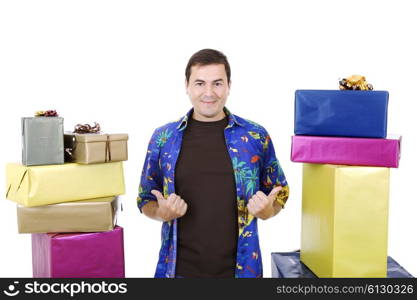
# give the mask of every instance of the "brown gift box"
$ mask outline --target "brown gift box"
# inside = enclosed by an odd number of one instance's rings
[[[44,233],[57,232],[61,233],[70,232],[99,232],[113,230],[116,222],[116,217],[118,206],[118,196],[99,198],[48,205],[35,207],[25,207],[17,204],[17,211],[18,229],[19,233]]]
[[[88,164],[120,161],[124,161],[128,159],[128,151],[127,146],[128,134],[111,134],[89,133],[84,134],[70,133],[65,133],[64,138],[66,161],[84,164]]]

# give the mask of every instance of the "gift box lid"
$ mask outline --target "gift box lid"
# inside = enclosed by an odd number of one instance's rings
[[[87,240],[93,238],[102,238],[106,235],[109,235],[117,233],[118,234],[123,234],[123,227],[117,225],[116,224],[114,228],[115,229],[104,232],[97,232],[75,233],[46,233],[46,234],[50,239],[69,240],[73,239],[80,240]]]
[[[46,116],[48,117],[42,116],[35,116],[33,117],[23,117],[20,119],[25,120],[43,120],[41,121],[48,120],[63,120],[63,117],[55,116]]]
[[[128,139],[128,134],[123,133],[115,134],[96,133],[92,133],[80,134],[70,132],[66,132],[65,135],[70,135],[74,136],[76,142],[86,143],[95,142],[106,142],[107,140],[112,141],[127,141]]]

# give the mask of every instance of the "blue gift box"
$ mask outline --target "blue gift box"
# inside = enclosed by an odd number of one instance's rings
[[[317,278],[317,276],[307,267],[300,261],[300,251],[295,251],[293,252],[283,252],[271,253],[272,273],[272,278]],[[408,272],[393,259],[388,256],[387,259],[387,278],[413,278],[413,276]]]
[[[388,99],[389,95],[387,91],[366,91],[344,90],[297,90],[295,93],[295,135],[327,136],[362,137],[385,138],[387,133],[387,117]]]

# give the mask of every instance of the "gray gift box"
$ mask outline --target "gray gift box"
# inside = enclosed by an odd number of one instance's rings
[[[21,122],[22,126],[22,164],[29,166],[34,165],[63,164],[64,163],[63,122],[63,117],[24,117]]]

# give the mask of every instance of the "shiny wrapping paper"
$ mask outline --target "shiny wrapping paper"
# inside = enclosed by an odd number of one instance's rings
[[[303,264],[300,260],[300,254],[297,250],[293,252],[279,252],[271,254],[272,272],[272,278],[317,278],[317,276]],[[413,278],[413,276],[406,270],[396,261],[389,256],[388,255],[387,262],[387,278]]]
[[[22,133],[22,164],[27,165],[37,165],[60,164],[64,164],[63,122],[63,118],[59,117],[25,117],[21,119]]]
[[[295,93],[295,135],[327,136],[364,137],[385,138],[387,131],[388,92],[384,91],[362,91],[340,90],[297,90]]]
[[[34,278],[125,278],[124,256],[123,227],[116,226],[113,230],[105,232],[91,233],[44,233],[32,234],[32,252],[33,274]]]
[[[312,164],[303,164],[302,221],[301,261],[319,277],[386,277],[387,271],[388,201],[389,197],[389,168],[348,166]]]
[[[20,164],[14,163],[7,164],[6,169],[6,198],[27,207],[38,206],[103,197],[114,196],[124,194],[125,190],[123,168],[122,162],[112,162],[112,163],[84,165],[73,163],[67,163],[59,165],[33,166],[25,166]]]
[[[401,137],[394,137],[385,139],[369,138],[324,137],[314,136],[292,136],[291,161],[296,162],[330,164],[337,164],[363,166],[373,166],[397,168],[399,166],[400,154],[400,149]]]
[[[111,230],[114,228],[118,206],[118,201],[117,197],[101,198],[62,203],[35,207],[25,207],[17,204],[17,213],[18,229],[19,233],[51,233],[55,232],[59,233],[74,232],[98,232]]]
[[[66,155],[66,160],[78,163],[86,164],[101,163],[113,161],[124,161],[128,159],[128,149],[127,144],[128,138],[128,134],[99,134],[95,133],[91,134],[68,134],[66,133],[64,137],[65,145],[65,149],[71,149],[71,155]]]

